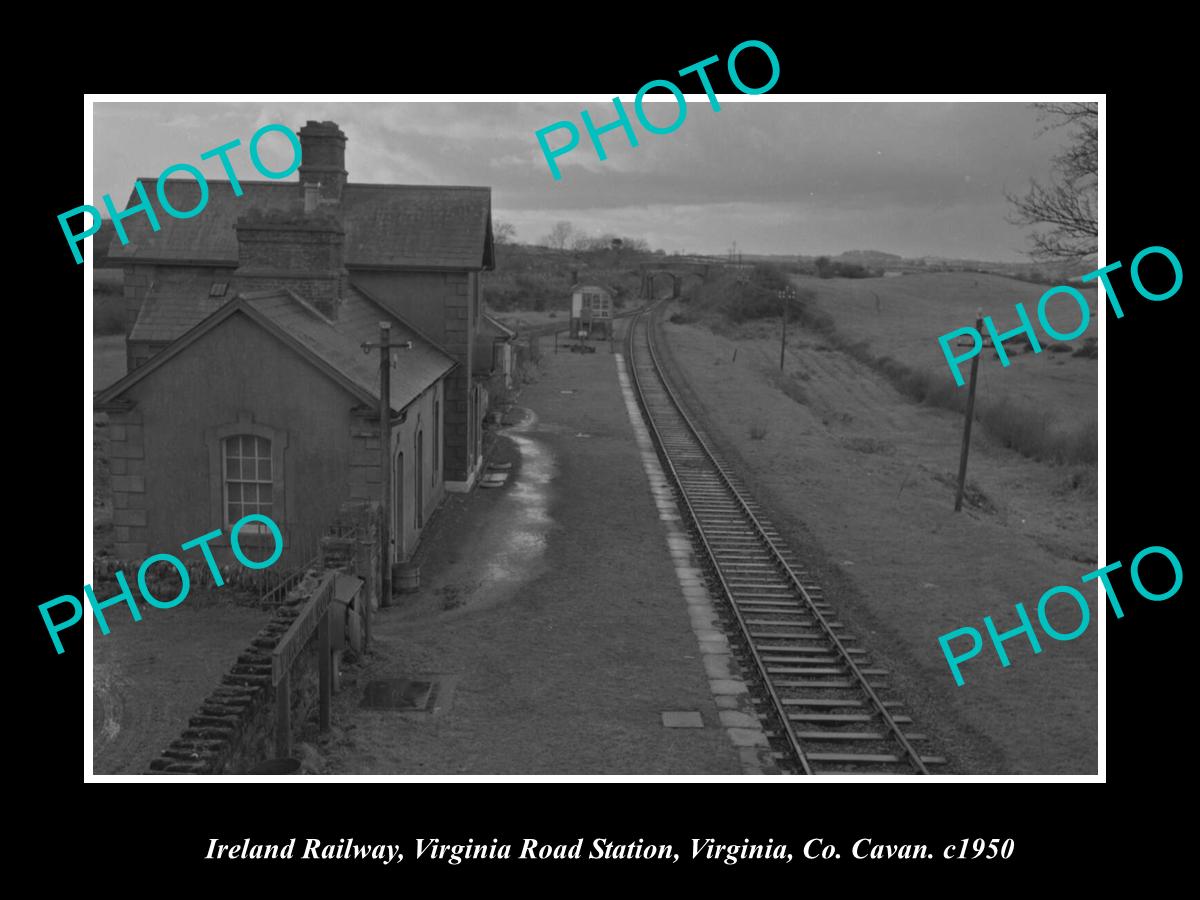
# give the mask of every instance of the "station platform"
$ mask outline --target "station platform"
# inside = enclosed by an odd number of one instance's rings
[[[334,701],[334,731],[319,747],[323,774],[534,775],[740,775],[748,772],[746,748],[736,746],[723,724],[733,712],[718,703],[678,571],[622,391],[612,347],[602,342],[595,353],[546,353],[537,382],[525,386],[507,414],[490,458],[508,476],[503,486],[448,497],[419,553],[421,588],[375,615],[371,651],[348,669]]]

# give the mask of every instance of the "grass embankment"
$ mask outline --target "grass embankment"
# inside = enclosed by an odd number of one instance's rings
[[[883,375],[899,392],[916,402],[963,412],[968,390],[956,386],[936,337],[974,321],[977,307],[993,317],[1000,331],[1019,325],[1013,305],[1020,301],[1033,317],[1041,291],[1015,279],[972,272],[948,272],[879,279],[823,279],[792,275],[772,266],[758,266],[745,284],[728,272],[688,292],[678,320],[704,323],[717,332],[735,337],[739,325],[759,319],[780,319],[779,290],[790,285],[797,295],[789,307],[789,319],[799,331],[791,340],[812,340],[814,349],[836,348]],[[1037,461],[1095,466],[1098,457],[1096,339],[1085,335],[1070,344],[1042,341],[1043,352],[1036,355],[1022,338],[1005,342],[1011,365],[1002,368],[994,351],[986,351],[980,363],[976,418],[990,438]],[[1059,299],[1048,307],[1048,317],[1057,330],[1069,333],[1079,321],[1075,304]],[[1095,318],[1095,291],[1085,290],[1092,313]],[[1094,482],[1094,472],[1083,478]]]

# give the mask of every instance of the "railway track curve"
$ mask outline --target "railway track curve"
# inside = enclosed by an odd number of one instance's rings
[[[755,703],[782,768],[800,774],[930,774],[930,767],[945,766],[946,759],[919,751],[930,738],[912,730],[912,721],[889,689],[887,670],[872,665],[869,654],[843,624],[817,584],[733,470],[723,461],[678,397],[657,354],[653,319],[659,306],[652,303],[630,318],[626,335],[626,365],[649,430],[708,575],[710,588],[724,603],[731,646],[756,685]]]

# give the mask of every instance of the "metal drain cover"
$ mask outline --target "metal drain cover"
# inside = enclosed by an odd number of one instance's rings
[[[432,681],[423,681],[400,678],[370,681],[367,685],[360,706],[364,708],[410,711],[422,711],[426,710],[433,695],[436,683]]]

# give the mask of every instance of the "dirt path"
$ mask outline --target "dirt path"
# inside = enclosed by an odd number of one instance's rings
[[[1083,637],[1067,644],[1044,640],[1040,656],[1020,639],[1007,643],[1012,667],[1001,668],[990,648],[964,666],[965,687],[956,687],[937,641],[938,635],[966,625],[982,629],[981,617],[991,613],[1002,631],[1018,624],[1013,604],[1019,600],[1032,612],[1043,591],[1058,584],[1075,584],[1096,565],[1096,492],[1071,488],[1075,470],[1041,465],[997,447],[976,432],[970,466],[968,504],[962,515],[952,512],[961,425],[958,415],[909,403],[877,375],[850,358],[801,335],[793,336],[783,376],[778,371],[778,334],[731,341],[698,326],[664,325],[672,365],[689,380],[687,394],[725,450],[744,459],[751,482],[826,584],[827,594],[843,611],[846,622],[896,675],[895,682],[921,724],[935,731],[962,772],[1095,773],[1097,762],[1097,630],[1094,622]],[[1064,607],[1059,628],[1071,631],[1079,615]],[[751,439],[751,429],[766,429],[765,437]]]

